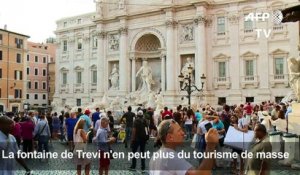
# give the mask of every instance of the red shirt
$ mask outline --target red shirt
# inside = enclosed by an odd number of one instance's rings
[[[246,110],[246,114],[249,115],[253,114],[252,113],[252,111],[253,109],[251,105],[247,105],[247,106],[243,108]]]
[[[172,113],[171,112],[167,110],[168,111],[164,111],[162,114],[162,119],[165,119],[165,116],[169,115],[172,119]]]
[[[23,139],[29,140],[33,139],[33,135],[34,127],[35,127],[32,121],[30,120],[28,121],[19,123],[21,124],[21,127],[22,131],[21,135]]]
[[[15,123],[14,126],[12,135],[17,138],[21,138],[21,125],[19,123]]]

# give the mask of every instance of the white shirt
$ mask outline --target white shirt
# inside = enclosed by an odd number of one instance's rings
[[[238,128],[242,129],[242,127],[243,129],[245,125],[249,125],[249,123],[247,119],[243,117],[239,119],[238,122]]]
[[[158,155],[161,155],[161,157],[159,157],[154,160],[154,157],[151,158],[149,165],[149,174],[152,175],[185,175],[188,170],[192,168],[192,165],[184,159],[183,158],[179,158],[178,153],[174,150],[167,148],[163,147],[157,151]],[[170,156],[173,155],[173,157]]]

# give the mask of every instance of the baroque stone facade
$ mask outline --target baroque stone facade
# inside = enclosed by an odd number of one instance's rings
[[[194,64],[194,83],[201,88],[201,74],[206,76],[203,93],[193,93],[192,102],[216,104],[225,102],[229,104],[233,104],[248,101],[260,102],[266,100],[278,100],[290,91],[288,80],[287,59],[298,56],[299,28],[298,23],[273,24],[272,19],[245,21],[245,15],[258,12],[272,13],[276,10],[286,8],[297,0],[281,1],[274,0],[268,1],[213,1],[193,1],[192,3],[188,0],[154,0],[150,1],[140,0],[113,1],[104,0],[96,2],[96,12],[58,20],[56,33],[58,41],[57,54],[55,99],[58,103],[81,106],[96,101],[100,101],[103,96],[114,97],[126,97],[128,93],[137,91],[142,80],[135,76],[143,61],[147,61],[152,70],[153,83],[152,88],[155,93],[162,92],[166,105],[172,106],[185,103],[181,100],[187,93],[182,92],[177,77],[185,63],[185,58],[190,57]],[[111,74],[115,64],[118,69],[118,87],[111,88]],[[260,37],[255,29],[263,29]]]

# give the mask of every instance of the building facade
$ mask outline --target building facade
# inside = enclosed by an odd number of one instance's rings
[[[49,89],[49,80],[48,65],[50,61],[54,62],[54,58],[53,58],[55,47],[53,44],[48,44],[28,42],[28,46],[27,63],[26,71],[27,77],[27,87],[26,100],[27,102],[30,106],[30,108],[47,107],[48,103]]]
[[[291,91],[289,85],[288,76],[287,59],[291,57],[298,57],[299,27],[296,23],[275,23],[272,16],[277,14],[279,10],[295,4],[296,0],[281,1],[275,0],[265,0],[259,1],[253,0],[219,1],[159,0],[148,1],[144,0],[115,0],[96,2],[96,12],[62,19],[57,22],[57,57],[55,99],[58,103],[81,106],[99,100],[105,95],[109,97],[125,97],[139,89],[142,81],[137,74],[145,60],[152,70],[152,92],[161,92],[165,100],[165,104],[171,106],[181,104],[185,101],[186,92],[180,91],[180,85],[177,77],[188,63],[194,66],[193,81],[197,87],[201,87],[201,74],[206,76],[203,93],[193,93],[192,102],[216,104],[226,103],[231,104],[243,103],[247,101],[259,102],[267,100],[279,100]],[[249,14],[255,15],[259,13],[268,13],[271,18],[265,19],[257,18],[245,20]],[[118,72],[117,77],[114,72]]]
[[[50,55],[50,59],[48,63],[48,105],[52,105],[51,104],[53,101],[53,99],[55,91],[55,71],[56,66],[55,62],[56,54],[56,48],[55,39],[53,38],[49,38],[48,40],[47,38],[47,42],[48,50]]]
[[[0,113],[12,111],[13,112],[17,112],[23,110],[24,103],[26,91],[26,74],[24,74],[25,70],[27,51],[27,40],[29,36],[17,33],[4,29],[0,29]]]

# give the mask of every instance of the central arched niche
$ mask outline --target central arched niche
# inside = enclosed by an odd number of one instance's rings
[[[152,70],[152,75],[154,82],[155,83],[151,89],[155,92],[159,91],[161,87],[161,61],[160,57],[161,53],[161,44],[159,38],[153,34],[145,34],[138,39],[135,45],[135,49],[136,65],[136,72],[140,69],[142,65],[142,61],[145,60],[147,61]],[[141,81],[140,77],[137,77],[136,82],[136,90],[138,90],[141,86]]]

